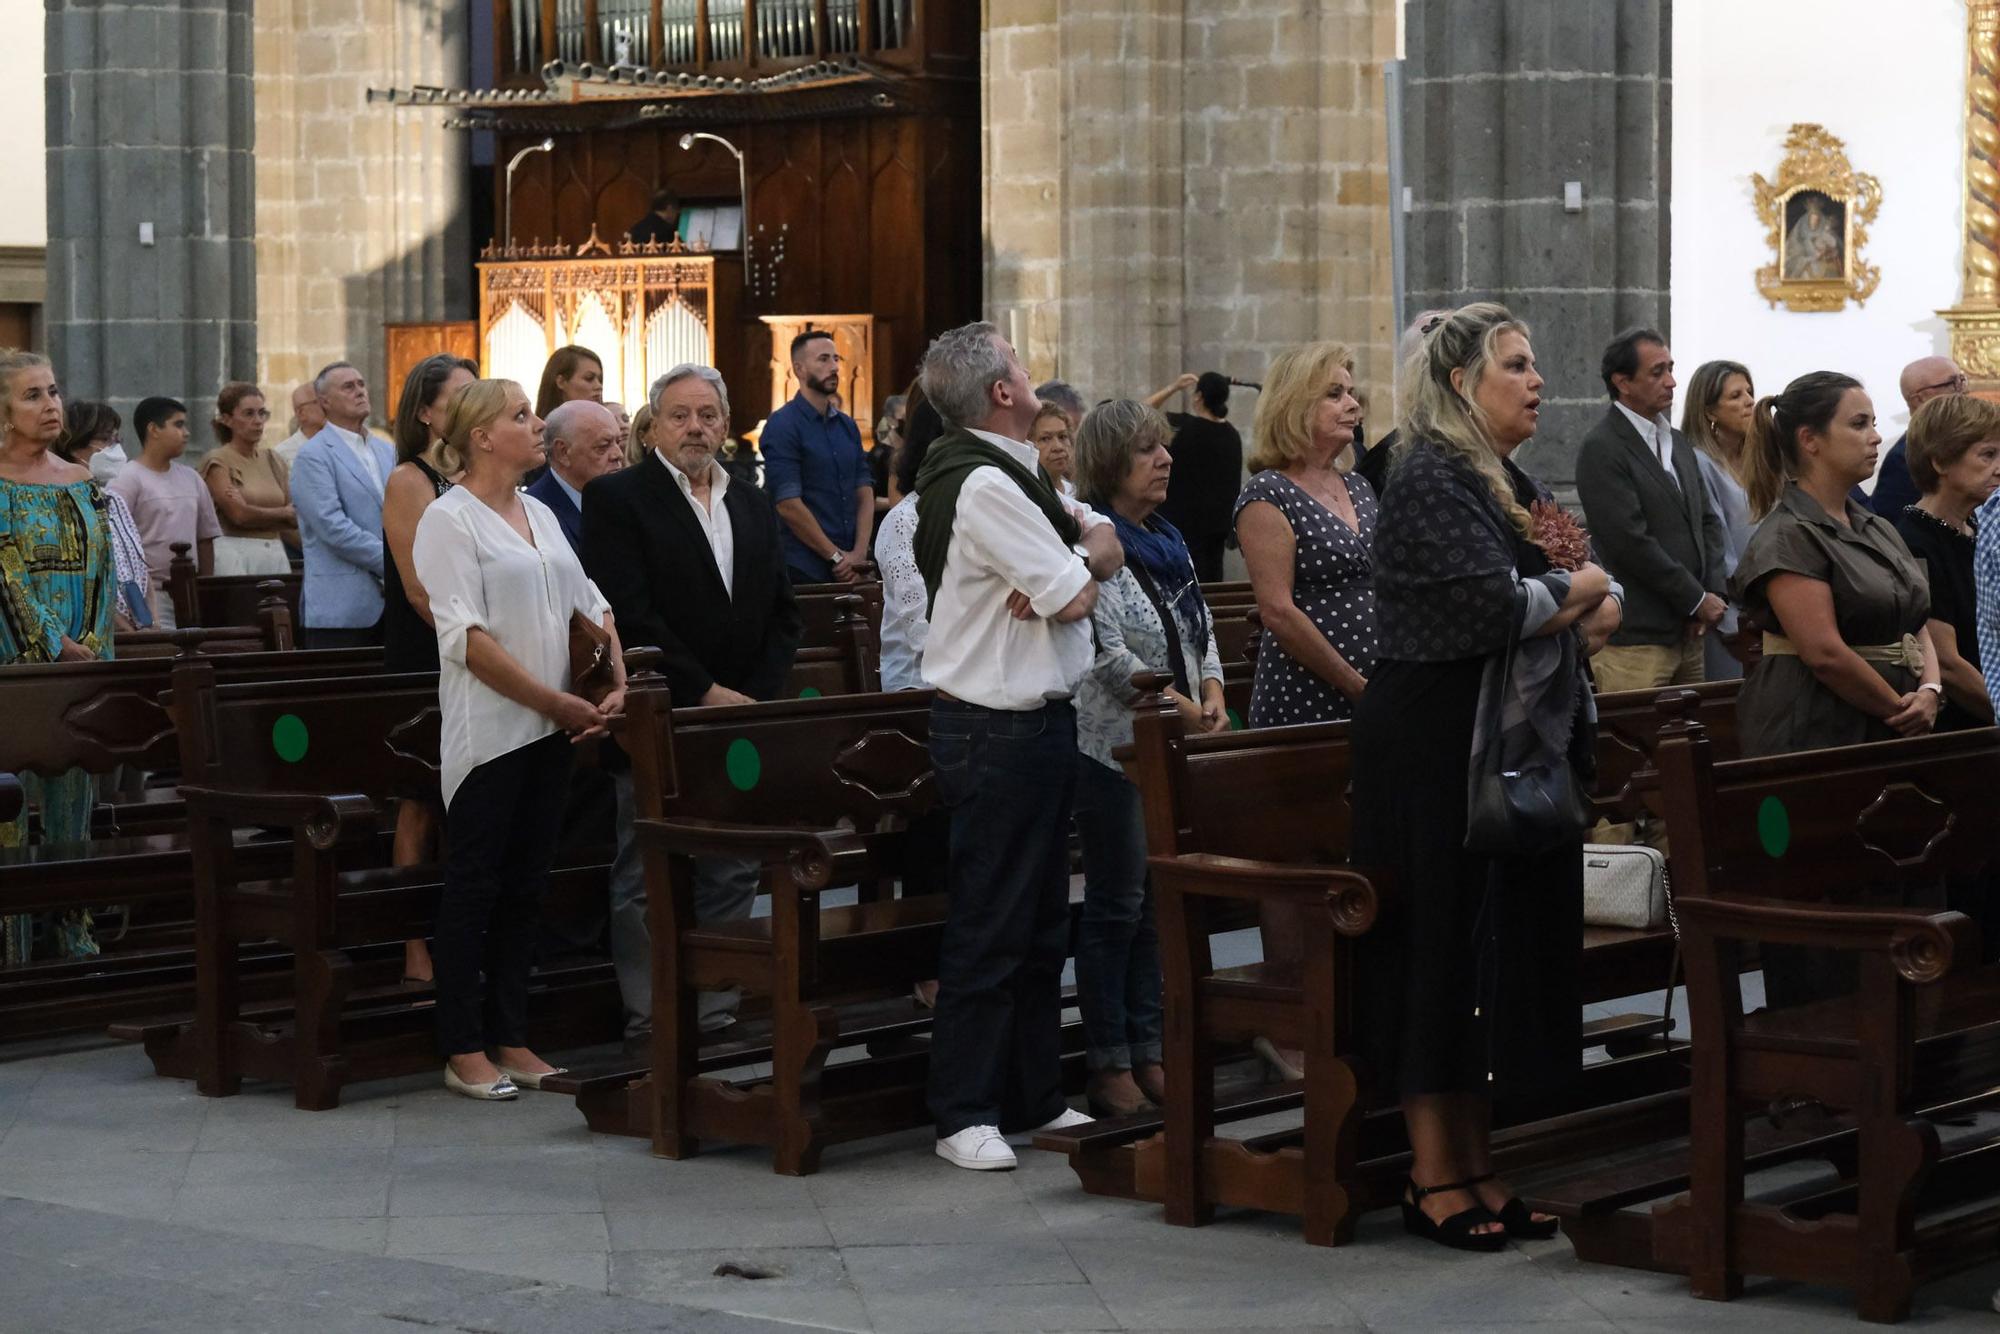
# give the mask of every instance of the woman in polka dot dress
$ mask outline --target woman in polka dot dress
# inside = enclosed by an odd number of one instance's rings
[[[1371,550],[1377,515],[1376,496],[1366,479],[1341,472],[1336,461],[1349,452],[1362,414],[1353,391],[1354,354],[1340,342],[1320,342],[1285,353],[1271,365],[1256,409],[1250,466],[1254,474],[1237,501],[1236,528],[1264,628],[1253,680],[1249,725],[1259,727],[1347,719],[1365,688],[1377,654]],[[1260,922],[1266,961],[1297,966],[1302,931],[1295,908],[1265,907]],[[1254,1045],[1277,1078],[1302,1077],[1304,1054],[1258,1037]]]
[[[1336,463],[1350,448],[1362,413],[1353,391],[1353,354],[1344,344],[1323,341],[1284,354],[1270,367],[1256,411],[1250,481],[1237,501],[1236,528],[1265,632],[1255,665],[1249,723],[1252,728],[1350,718],[1378,653],[1371,552],[1378,502],[1367,480],[1341,471]]]

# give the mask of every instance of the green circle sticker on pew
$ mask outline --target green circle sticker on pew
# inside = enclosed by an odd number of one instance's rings
[[[1230,730],[1244,730],[1244,720],[1238,711],[1229,708],[1226,712]]]
[[[287,713],[277,718],[272,727],[272,743],[276,754],[287,763],[297,763],[305,757],[309,743],[308,731],[304,722],[296,715]]]
[[[1788,849],[1791,837],[1791,829],[1788,811],[1781,800],[1773,796],[1765,798],[1758,808],[1757,827],[1760,841],[1767,854],[1774,859],[1783,857]]]
[[[730,782],[740,791],[751,791],[761,779],[761,756],[755,744],[746,738],[738,738],[731,743],[725,755],[725,769]]]
[[[798,698],[803,699],[814,699],[822,697],[822,692],[819,688],[812,686],[806,686],[799,693]]]

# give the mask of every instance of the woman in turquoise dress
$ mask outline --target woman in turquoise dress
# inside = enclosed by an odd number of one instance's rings
[[[34,354],[0,349],[0,669],[13,664],[82,661],[112,657],[116,583],[104,493],[86,468],[67,462],[51,451],[63,430],[62,402],[48,361]],[[87,838],[94,793],[91,774],[78,769],[55,775],[21,774],[29,806],[39,809],[45,842],[74,841]],[[4,963],[14,964],[32,957],[78,957],[97,953],[87,910],[42,918],[19,915],[4,917]],[[26,812],[13,823],[0,825],[0,848],[26,842]]]

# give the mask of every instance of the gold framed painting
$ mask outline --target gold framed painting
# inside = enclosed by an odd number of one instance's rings
[[[1775,181],[1753,173],[1756,211],[1766,228],[1773,261],[1756,271],[1757,290],[1773,305],[1801,312],[1827,312],[1841,310],[1849,299],[1863,305],[1879,284],[1880,270],[1865,260],[1862,251],[1881,204],[1881,185],[1873,175],[1853,171],[1842,141],[1816,124],[1802,123],[1791,125]]]

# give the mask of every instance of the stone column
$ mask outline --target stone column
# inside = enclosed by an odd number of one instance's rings
[[[1093,397],[1145,394],[1185,370],[1217,369],[1257,381],[1275,353],[1310,339],[1337,337],[1358,349],[1360,382],[1375,389],[1376,435],[1386,428],[1392,335],[1385,117],[1380,63],[1394,51],[1397,0],[1241,0],[1226,6],[1195,0],[987,0],[985,63],[987,311],[1017,338],[1034,374],[1061,374]],[[1245,391],[1231,403],[1247,436],[1255,397]]]
[[[372,388],[375,419],[386,424],[393,418],[395,386],[387,384],[383,323],[472,318],[468,135],[443,127],[436,113],[402,112],[365,101],[368,87],[466,86],[466,0],[258,0],[256,122],[261,177],[256,206],[261,376],[279,402],[326,363],[343,358],[361,367]]]
[[[51,358],[70,397],[109,399],[127,414],[141,397],[160,393],[184,399],[197,423],[206,420],[222,382],[256,374],[256,270],[253,246],[252,0],[47,0],[48,342]]]
[[[1407,273],[1409,311],[1497,298],[1530,323],[1539,366],[1546,379],[1540,431],[1523,456],[1528,468],[1559,488],[1572,482],[1576,447],[1607,401],[1597,372],[1602,348],[1619,330],[1639,323],[1669,330],[1671,69],[1671,0],[1410,0],[1406,14],[1405,163],[1415,209],[1408,217]],[[1582,183],[1582,210],[1566,211],[1563,190],[1571,180]]]

